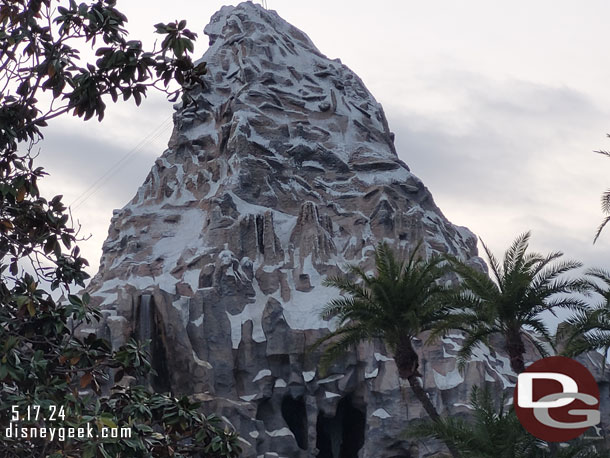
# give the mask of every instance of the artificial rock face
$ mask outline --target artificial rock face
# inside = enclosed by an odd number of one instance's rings
[[[422,240],[425,251],[448,253],[479,264],[474,234],[447,221],[435,204],[429,191],[398,157],[383,109],[356,75],[344,65],[321,54],[306,35],[275,14],[249,2],[235,7],[222,7],[205,29],[211,44],[203,59],[209,65],[204,86],[191,90],[174,115],[175,128],[168,146],[131,202],[113,215],[99,270],[88,289],[105,318],[101,328],[116,347],[132,336],[152,339],[153,364],[159,374],[150,382],[155,389],[192,394],[226,418],[244,438],[244,457],[398,458],[432,456],[442,447],[434,442],[421,447],[398,438],[409,420],[426,415],[411,391],[400,385],[394,361],[381,343],[363,344],[321,377],[317,369],[318,353],[308,353],[306,348],[336,323],[319,318],[319,311],[339,291],[321,285],[326,275],[339,274],[349,262],[372,270],[374,246],[385,239],[404,256]],[[501,389],[511,386],[515,379],[504,352],[479,350],[463,375],[457,371],[455,357],[461,338],[453,334],[431,347],[418,343],[424,385],[440,413],[465,413],[471,386],[487,382]]]

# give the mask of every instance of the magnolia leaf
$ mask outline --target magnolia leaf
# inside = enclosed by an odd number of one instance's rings
[[[80,380],[80,387],[82,388],[86,388],[91,382],[93,378],[93,376],[91,372],[88,372],[82,376]]]

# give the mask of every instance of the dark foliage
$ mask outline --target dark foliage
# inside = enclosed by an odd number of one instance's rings
[[[223,427],[214,416],[205,417],[190,399],[152,393],[127,381],[145,378],[152,368],[140,343],[132,341],[113,352],[108,342],[91,333],[83,338],[76,329],[98,319],[100,313],[89,305],[89,297],[74,292],[85,285],[87,261],[79,255],[77,233],[60,195],[47,199],[40,195],[37,183],[46,173],[34,164],[31,149],[42,137],[42,130],[52,118],[72,114],[84,119],[103,118],[107,102],[133,99],[138,105],[151,87],[166,92],[174,101],[184,88],[201,83],[200,77],[205,71],[205,64],[194,66],[190,56],[195,36],[182,21],[154,26],[163,39],[157,50],[145,51],[140,41],[129,39],[124,15],[116,8],[116,0],[101,0],[84,2],[48,0],[13,0],[0,2],[0,428],[4,437],[5,427],[92,427],[94,438],[60,438],[3,437],[0,443],[0,456],[57,457],[128,457],[171,456],[236,457],[239,453],[236,435]],[[97,433],[116,426],[131,430],[131,438],[96,437]],[[107,383],[114,388],[103,393],[101,387]],[[90,61],[81,56],[90,54],[94,56]],[[65,300],[53,299],[61,294]]]

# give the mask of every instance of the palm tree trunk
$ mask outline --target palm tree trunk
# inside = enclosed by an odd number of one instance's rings
[[[413,376],[408,379],[409,384],[415,395],[418,399],[424,408],[429,417],[435,421],[440,421],[440,416],[431,401],[421,384],[420,380],[417,376]]]
[[[513,371],[517,374],[519,374],[525,371],[525,364],[524,360],[525,348],[519,329],[514,332],[510,332],[505,335],[506,349],[510,359],[510,364]]]
[[[505,335],[506,349],[509,355],[511,367],[516,374],[520,374],[525,371],[525,364],[524,360],[525,346],[521,337],[520,330],[509,332]],[[552,442],[547,442],[549,449],[549,454],[550,458],[558,458],[559,448],[558,443]]]
[[[434,421],[437,422],[441,420],[441,418],[424,389],[417,375],[413,375],[407,379],[415,395],[421,403],[429,417]],[[445,441],[445,444],[449,450],[453,458],[460,458],[461,456],[455,445],[454,445],[452,441]]]
[[[435,422],[439,422],[441,418],[424,389],[420,381],[421,375],[418,370],[419,364],[419,358],[412,346],[410,337],[407,337],[400,342],[395,351],[395,360],[400,378],[408,381],[415,395],[421,403],[429,417]],[[445,443],[453,458],[462,458],[454,444],[450,441],[446,441]]]

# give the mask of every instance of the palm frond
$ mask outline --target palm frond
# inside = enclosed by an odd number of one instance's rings
[[[378,315],[379,311],[377,304],[371,301],[365,301],[351,297],[341,297],[330,301],[323,309],[320,315],[323,319],[327,319],[336,318],[340,326],[351,321],[358,321],[370,317],[374,317]]]
[[[505,411],[501,404],[498,410],[495,404],[494,398],[487,389],[483,390],[473,387],[470,404],[473,415],[466,420],[458,417],[442,418],[439,422],[427,421],[419,421],[409,427],[402,437],[409,438],[434,438],[446,441],[451,440],[463,457],[476,458],[539,458],[531,453],[536,448],[536,439],[524,430],[513,411]]]
[[[602,285],[593,281],[591,283],[591,289],[603,298],[603,302],[593,306],[583,307],[579,310],[575,311],[572,316],[568,318],[567,323],[570,330],[567,337],[565,353],[571,355],[575,355],[587,351],[603,349],[610,345],[610,273],[604,269],[596,268],[591,268],[586,271],[586,275],[602,282]]]
[[[488,345],[488,337],[495,332],[497,332],[497,330],[491,327],[482,326],[480,327],[475,327],[471,329],[466,333],[464,341],[462,343],[462,347],[458,350],[457,361],[458,371],[463,372],[466,365],[472,356],[475,350],[482,345]]]
[[[462,287],[471,291],[478,296],[488,298],[497,297],[503,291],[498,284],[494,283],[490,277],[485,273],[473,267],[461,262],[454,262],[452,264],[453,270],[462,278]]]
[[[369,292],[366,284],[362,284],[347,277],[337,276],[332,276],[326,278],[323,282],[324,286],[337,288],[343,293],[349,294],[357,297],[364,298],[369,297]]]
[[[507,251],[505,252],[503,266],[505,275],[506,274],[514,270],[519,270],[518,267],[523,261],[524,256],[529,244],[529,240],[532,232],[528,231],[527,232],[520,234],[513,242]]]
[[[413,422],[403,434],[401,434],[401,438],[410,439],[433,438],[447,442],[459,444],[458,449],[460,453],[466,456],[465,452],[477,446],[473,442],[472,428],[466,421],[458,417],[445,417],[437,421],[427,420],[421,420]]]
[[[605,298],[610,300],[610,271],[600,268],[590,268],[585,271],[585,275],[592,277],[604,283],[605,287],[604,289],[595,282],[591,282],[591,286],[593,290]]]
[[[470,406],[473,414],[467,419],[453,417],[443,418],[439,421],[424,420],[415,422],[402,434],[400,438],[413,439],[433,438],[452,442],[463,457],[474,458],[609,458],[609,451],[597,451],[593,442],[584,439],[570,441],[569,445],[563,446],[556,452],[551,451],[547,443],[537,439],[523,428],[516,416],[513,409],[507,410],[503,409],[503,399],[497,407],[494,398],[488,390],[474,387],[471,393]]]
[[[555,350],[555,344],[548,328],[541,319],[533,318],[524,323],[524,327],[529,328],[534,331],[537,335],[533,336],[527,332],[525,332],[520,335],[525,336],[536,349],[542,358],[550,356],[550,353],[544,344],[548,344],[554,352]],[[540,339],[544,342],[541,342],[537,339]]]
[[[404,264],[398,261],[389,246],[386,242],[382,242],[377,247],[375,251],[375,262],[377,273],[377,278],[382,278],[393,279],[397,281],[403,269]],[[409,260],[409,265],[416,256],[416,251],[414,250]]]
[[[537,254],[532,259],[532,268],[531,272],[532,276],[536,276],[544,270],[550,264],[563,256],[563,252],[559,251],[555,251],[548,254],[544,256]]]
[[[377,336],[370,333],[366,327],[356,324],[343,327],[330,334],[324,336],[316,341],[309,349],[310,353],[324,343],[329,342],[322,354],[319,365],[321,374],[325,374],[331,365],[340,357],[345,355],[350,349],[354,349],[360,342],[369,340]]]
[[[609,221],[610,223],[610,216],[608,216],[604,218],[601,223],[598,227],[596,233],[594,237],[593,243],[595,244],[595,243],[599,237],[602,231],[608,223]]]
[[[309,351],[319,348],[324,344],[324,349],[321,364],[325,369],[336,358],[360,340],[366,340],[376,337],[384,338],[390,347],[402,338],[416,335],[433,327],[433,323],[444,319],[448,314],[448,308],[442,298],[447,292],[447,288],[441,284],[440,280],[446,273],[448,268],[444,259],[436,255],[428,259],[422,258],[416,246],[405,263],[399,260],[387,243],[380,243],[375,249],[375,275],[369,275],[357,266],[348,266],[345,275],[331,276],[324,281],[325,285],[337,288],[343,295],[332,300],[323,308],[321,316],[326,319],[337,318],[338,329],[316,341]]]
[[[451,329],[460,330],[465,336],[464,344],[458,355],[458,365],[461,370],[479,344],[484,344],[492,333],[500,333],[506,341],[511,335],[526,328],[536,332],[542,341],[533,339],[532,343],[542,355],[549,352],[545,342],[552,347],[554,343],[547,329],[539,317],[541,313],[558,309],[568,309],[578,313],[588,305],[574,293],[590,294],[592,290],[591,281],[581,277],[570,278],[566,275],[583,265],[579,262],[570,260],[561,261],[562,252],[556,251],[544,255],[527,251],[531,235],[529,231],[518,236],[506,251],[501,264],[482,241],[483,248],[489,260],[490,274],[493,278],[453,257],[447,257],[454,271],[461,280],[460,288],[449,298],[452,302],[448,308],[446,316],[440,319],[429,338],[434,339],[446,334]],[[610,275],[606,278],[610,286]]]
[[[601,199],[601,206],[603,213],[607,213],[606,214],[610,213],[610,189],[608,189],[602,194]]]
[[[610,157],[610,152],[603,150],[597,150],[593,152]],[[610,135],[609,136],[610,138]]]
[[[568,332],[568,337],[565,348],[563,353],[567,356],[573,356],[590,351],[600,350],[610,346],[610,322],[607,317],[603,321],[587,316],[581,316],[576,318],[572,318],[569,324],[571,329]]]
[[[533,276],[532,288],[535,289],[549,284],[562,275],[579,268],[583,265],[581,262],[570,260],[563,261],[550,265],[548,260],[556,260],[559,256],[553,258],[549,255],[545,260],[538,265],[535,270],[535,276]],[[575,282],[574,285],[580,285],[580,282]],[[561,254],[559,251],[553,254]]]
[[[610,189],[608,189],[602,193],[601,198],[601,208],[603,213],[607,215],[610,213]],[[610,220],[610,216],[606,216],[598,228],[594,237],[593,243],[595,244],[601,233],[604,228]],[[595,152],[603,155],[610,156],[610,154],[608,151],[600,150]]]
[[[549,311],[554,312],[554,309],[565,309],[570,310],[573,312],[578,312],[584,310],[588,307],[588,303],[576,297],[566,296],[546,300],[542,305],[531,308],[535,315],[544,311]]]
[[[495,257],[491,251],[483,241],[480,237],[479,239],[483,247],[493,274],[500,290],[503,290],[503,273],[506,271],[500,265],[499,261]]]

